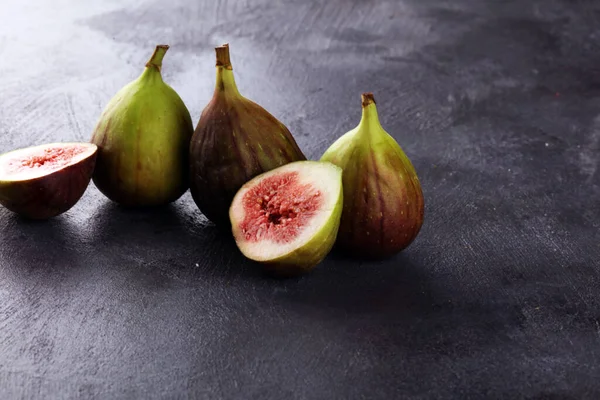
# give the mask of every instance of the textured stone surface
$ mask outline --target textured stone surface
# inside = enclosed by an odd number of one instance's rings
[[[142,398],[247,399],[475,399],[559,398],[594,399],[600,397],[600,75],[600,2],[580,0],[480,1],[254,1],[31,1],[5,0],[0,28],[0,151],[52,141],[88,140],[102,108],[117,90],[136,76],[158,42],[171,45],[163,65],[164,79],[180,93],[196,123],[214,88],[214,46],[229,41],[239,89],[287,124],[308,158],[316,159],[339,136],[359,123],[361,91],[374,91],[383,126],[399,141],[418,171],[426,198],[425,224],[417,240],[404,253],[383,262],[361,262],[333,254],[310,275],[294,280],[269,280],[239,254],[230,236],[216,231],[197,210],[188,193],[169,208],[155,212],[122,210],[101,196],[93,184],[73,210],[47,223],[30,223],[0,209],[0,399]]]

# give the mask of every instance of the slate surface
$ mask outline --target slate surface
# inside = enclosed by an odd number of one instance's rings
[[[253,1],[29,1],[4,1],[0,29],[0,151],[52,141],[88,140],[102,108],[119,88],[137,76],[156,43],[172,45],[164,61],[164,77],[182,96],[196,122],[214,86],[214,46],[229,41],[240,92],[260,103],[289,126],[308,157],[316,160],[335,138],[358,124],[361,91],[374,91],[384,127],[399,141],[419,172],[426,198],[426,222],[417,240],[402,254],[378,263],[350,260],[334,253],[310,275],[286,282],[268,279],[240,255],[228,234],[219,234],[194,206],[189,193],[161,212],[125,211],[107,201],[92,184],[82,200],[69,212],[47,223],[27,223],[2,208],[0,215],[0,399],[144,398],[245,399],[595,399],[600,397],[600,175],[600,2],[579,0],[483,1]]]

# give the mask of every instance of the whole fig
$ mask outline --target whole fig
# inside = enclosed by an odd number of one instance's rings
[[[362,98],[362,117],[358,126],[337,139],[323,155],[320,161],[328,161],[343,168],[344,205],[336,246],[349,254],[371,258],[381,258],[390,256],[406,248],[418,235],[424,220],[424,199],[421,186],[413,165],[395,139],[384,130],[379,121],[375,100],[372,93],[363,93]]]
[[[162,59],[170,46],[158,45],[139,77],[126,85],[111,99],[102,114],[92,136],[91,142],[98,146],[98,155],[93,181],[99,190],[110,199],[125,206],[157,206],[167,204],[178,199],[189,188],[189,143],[194,130],[190,114],[179,95],[161,78]]]
[[[244,183],[258,175],[288,163],[306,159],[289,130],[278,120],[261,106],[241,95],[236,85],[230,60],[229,45],[216,47],[216,84],[212,98],[203,111],[192,138],[190,148],[190,191],[194,201],[203,214],[216,225],[230,226],[229,209],[234,196]]]

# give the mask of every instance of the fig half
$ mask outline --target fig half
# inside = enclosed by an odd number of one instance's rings
[[[89,143],[52,143],[10,151],[0,156],[0,204],[12,211],[26,218],[39,220],[51,218],[65,212],[74,206],[82,196],[89,185],[95,166],[97,154],[97,146]]]
[[[287,127],[261,106],[241,95],[237,88],[230,59],[229,45],[216,47],[216,83],[213,96],[208,105],[204,108],[192,138],[190,148],[190,191],[194,201],[202,213],[211,221],[217,225],[225,226],[229,224],[228,212],[233,198],[242,185],[255,176],[288,163],[306,159]]]
[[[409,246],[419,233],[424,217],[424,199],[420,182],[414,167],[396,140],[384,130],[379,120],[373,93],[363,93],[362,98],[362,117],[358,126],[337,139],[321,157],[321,161],[329,161],[343,168],[344,206],[337,243],[338,247],[351,255],[369,258],[384,258],[399,252]]]
[[[330,163],[315,161],[299,161],[290,163],[259,175],[243,185],[234,197],[229,212],[233,235],[240,250],[248,258],[263,264],[269,272],[279,276],[290,276],[308,272],[321,262],[331,250],[335,242],[339,226],[343,206],[342,169]]]

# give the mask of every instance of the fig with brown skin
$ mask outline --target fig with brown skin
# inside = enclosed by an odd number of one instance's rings
[[[342,136],[323,154],[321,161],[329,161],[343,169],[344,206],[336,246],[349,254],[371,258],[384,258],[399,252],[409,246],[418,235],[424,220],[424,199],[420,182],[411,162],[394,138],[385,131],[379,121],[375,100],[371,93],[364,93],[362,97],[362,117],[358,126]]]
[[[229,226],[229,208],[234,196],[243,184],[258,175],[288,163],[306,159],[287,127],[262,107],[241,95],[237,89],[230,60],[229,45],[216,47],[216,83],[213,97],[202,113],[192,138],[190,149],[190,189],[193,199],[203,214],[216,225]]]
[[[0,204],[12,211],[28,219],[43,220],[57,216],[71,209],[80,199],[89,185],[95,166],[97,154],[97,146],[86,143],[52,143],[11,151],[0,156]]]

